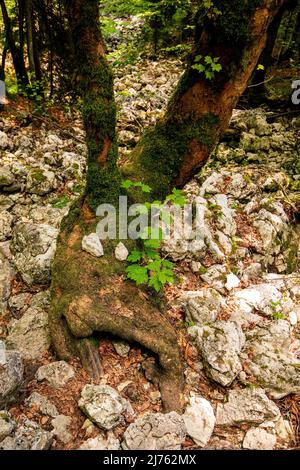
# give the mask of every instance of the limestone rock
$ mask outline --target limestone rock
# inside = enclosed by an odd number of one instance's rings
[[[50,336],[47,311],[39,307],[30,306],[22,317],[18,320],[14,321],[10,329],[7,339],[7,345],[8,349],[16,349],[21,355],[23,359],[30,360],[37,360],[41,358],[50,347]]]
[[[41,381],[46,380],[52,387],[56,388],[60,388],[65,386],[68,382],[70,380],[75,377],[75,372],[73,367],[64,361],[58,361],[40,367],[36,373],[36,380]]]
[[[24,419],[18,426],[13,436],[6,437],[0,444],[0,450],[48,450],[52,443],[52,437],[50,432],[43,430],[36,422],[26,419]]]
[[[8,436],[12,433],[15,428],[15,423],[11,418],[10,414],[3,410],[1,411],[0,412],[0,442],[2,441]]]
[[[129,402],[121,397],[117,391],[111,387],[106,385],[86,385],[82,390],[79,402],[79,406],[84,413],[102,429],[108,431],[112,429],[123,422],[126,415],[133,415],[133,411]]]
[[[17,270],[28,285],[37,284],[49,284],[51,277],[50,269],[56,248],[56,240],[58,233],[58,229],[42,224],[38,225],[34,224],[19,222],[14,228],[11,246],[11,250],[14,256],[15,265]]]
[[[180,303],[184,306],[186,314],[186,321],[194,322],[200,326],[204,323],[211,322],[215,321],[221,309],[223,302],[223,298],[216,290],[212,289],[201,289],[198,291],[194,291],[186,292],[180,299]]]
[[[117,245],[117,246],[115,250],[115,256],[118,261],[126,261],[129,254],[129,253],[125,245],[121,242]]]
[[[128,450],[180,450],[186,435],[186,430],[183,418],[175,412],[172,412],[167,414],[155,413],[150,413],[138,419],[128,427],[124,434],[124,439],[122,443],[123,449]]]
[[[199,350],[203,359],[206,369],[212,379],[224,386],[230,385],[242,369],[242,365],[239,356],[245,343],[245,336],[239,324],[229,321],[218,321],[197,329],[196,346]]]
[[[217,425],[231,426],[244,423],[255,424],[259,424],[269,420],[277,420],[280,416],[280,410],[266,395],[263,389],[259,388],[248,388],[240,390],[231,390],[228,394],[228,402],[224,404],[218,404],[217,408],[216,419]]]
[[[108,433],[107,439],[100,435],[94,438],[91,438],[87,440],[80,446],[78,450],[99,450],[97,451],[104,450],[119,450],[120,448],[120,443],[118,439],[112,434],[114,433]]]
[[[250,450],[273,450],[276,445],[277,440],[275,435],[270,433],[264,429],[258,428],[251,428],[246,434],[243,443],[243,448]]]
[[[4,343],[0,340],[0,406],[2,406],[13,401],[18,390],[22,383],[23,379],[23,364],[20,355],[17,351],[8,351],[3,347]]]
[[[84,237],[82,241],[82,249],[92,255],[96,257],[100,257],[104,255],[104,251],[100,240],[97,234],[95,232]]]
[[[55,417],[59,414],[55,405],[52,404],[47,398],[40,394],[36,392],[34,392],[26,399],[25,403],[27,406],[37,408],[41,414],[46,415],[51,417]]]
[[[70,427],[72,420],[69,416],[61,415],[57,415],[51,422],[53,429],[52,434],[65,444],[69,443],[72,439],[73,437],[71,433],[69,432],[68,428]]]
[[[213,432],[216,420],[213,409],[210,403],[205,399],[199,396],[192,394],[190,398],[189,404],[183,416],[184,422],[187,430],[187,434],[193,439],[195,443],[201,447],[204,447],[209,441]]]

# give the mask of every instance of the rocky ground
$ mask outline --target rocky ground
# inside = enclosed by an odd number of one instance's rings
[[[0,130],[0,410],[0,449],[283,449],[299,447],[299,401],[300,384],[299,329],[300,319],[299,228],[295,198],[300,179],[299,152],[299,117],[277,116],[262,109],[235,112],[228,132],[203,171],[184,188],[188,200],[198,204],[205,220],[204,237],[196,241],[164,242],[163,251],[176,265],[178,284],[166,287],[164,294],[170,320],[177,330],[185,362],[185,394],[187,406],[182,417],[176,413],[162,414],[160,395],[156,385],[147,380],[148,355],[138,347],[110,337],[101,337],[99,347],[105,371],[100,384],[94,384],[77,362],[70,364],[56,360],[51,349],[48,325],[49,289],[51,269],[60,222],[67,213],[71,202],[82,191],[86,167],[86,150],[80,120],[59,121],[55,124],[47,119],[33,120],[17,104],[1,115]],[[145,60],[118,71],[116,81],[116,97],[119,109],[120,164],[135,144],[144,128],[155,121],[163,110],[183,68],[179,61],[152,62]]]

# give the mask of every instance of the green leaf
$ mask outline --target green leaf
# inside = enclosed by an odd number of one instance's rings
[[[174,263],[173,263],[168,260],[164,260],[163,259],[162,264],[164,267],[172,269],[174,267]]]
[[[222,69],[222,65],[218,63],[213,63],[212,66],[212,70],[218,72],[220,72]]]
[[[159,275],[155,274],[154,275],[150,277],[150,279],[148,283],[149,286],[154,288],[157,291],[155,292],[160,292],[161,288],[162,290],[163,285],[160,281],[158,276]]]
[[[205,55],[205,59],[204,59],[206,64],[212,64],[213,61],[212,57],[207,55],[206,57]]]
[[[258,72],[260,70],[265,70],[265,68],[263,64],[259,64],[257,67]]]
[[[161,259],[159,259],[157,260],[152,262],[147,265],[148,270],[153,271],[160,271],[161,269],[162,262]]]
[[[135,262],[140,261],[143,257],[144,253],[140,251],[134,250],[136,251],[132,251],[132,253],[128,256],[127,261],[135,263]]]
[[[128,180],[124,180],[121,184],[121,188],[126,189],[128,189],[132,187],[133,185],[134,187],[134,183],[132,181]]]
[[[126,269],[127,274],[127,278],[136,282],[137,286],[148,282],[149,279],[148,274],[147,268],[136,264],[129,266]]]
[[[161,244],[160,240],[150,239],[149,240],[145,240],[144,243],[145,248],[150,249],[159,249],[161,245]]]

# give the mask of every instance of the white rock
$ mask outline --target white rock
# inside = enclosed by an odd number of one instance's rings
[[[226,276],[227,281],[225,285],[226,289],[229,291],[240,286],[240,281],[238,277],[235,274],[231,273]]]
[[[125,245],[121,242],[117,245],[117,246],[115,250],[115,256],[118,261],[126,261],[129,254],[129,253]]]
[[[96,257],[100,257],[104,255],[104,251],[100,240],[97,234],[96,233],[92,233],[92,234],[85,236],[82,241],[82,249],[92,255]]]
[[[180,450],[186,435],[186,428],[182,417],[175,412],[172,412],[167,414],[155,413],[150,413],[138,419],[128,427],[124,434],[124,439],[122,443],[123,450]]]
[[[3,149],[7,148],[9,144],[9,140],[8,136],[5,132],[1,131],[0,132],[0,148]]]
[[[51,386],[55,388],[59,388],[65,386],[70,379],[74,378],[75,374],[74,368],[70,365],[64,361],[58,361],[40,367],[36,373],[36,379],[39,381],[46,380]]]
[[[216,421],[213,409],[210,403],[205,399],[197,395],[191,394],[190,403],[187,408],[183,416],[188,435],[193,439],[195,443],[201,447],[203,447],[207,444],[210,439],[213,432]]]
[[[243,443],[243,448],[250,450],[273,450],[276,445],[276,436],[268,432],[264,429],[258,428],[251,428],[246,434]]]
[[[61,441],[66,444],[70,442],[71,441],[73,437],[71,433],[68,430],[71,424],[72,420],[69,416],[61,415],[57,415],[51,422],[53,429],[52,434],[58,438]]]
[[[296,313],[294,312],[290,312],[289,315],[289,320],[291,325],[294,326],[296,325],[298,321],[298,317]]]
[[[118,439],[112,434],[114,433],[108,433],[107,439],[100,435],[94,438],[91,438],[86,441],[80,446],[78,450],[119,450],[120,448],[120,443]]]
[[[132,415],[134,414],[131,406],[129,402],[121,397],[117,391],[111,387],[106,385],[86,385],[82,390],[79,402],[79,406],[84,413],[103,430],[110,430],[124,422],[124,417],[127,415]]]
[[[277,420],[280,416],[280,409],[268,398],[263,389],[259,388],[250,389],[249,387],[242,390],[233,390],[229,391],[227,404],[218,404],[216,416],[218,425],[231,426],[246,423],[260,424],[268,420]]]

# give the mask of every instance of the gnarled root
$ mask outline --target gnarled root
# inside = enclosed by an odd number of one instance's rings
[[[91,225],[83,224],[74,225],[71,230],[64,229],[60,236],[52,274],[52,306],[50,314],[50,327],[54,347],[60,358],[69,359],[75,355],[81,357],[94,376],[101,373],[101,366],[91,345],[82,340],[89,338],[96,332],[110,333],[130,342],[136,342],[154,353],[159,359],[159,384],[165,411],[177,410],[182,411],[183,370],[176,332],[171,325],[158,309],[154,306],[145,293],[131,283],[124,280],[124,264],[115,260],[111,241],[104,247],[106,255],[102,258],[95,258],[81,250],[81,242],[84,234],[94,231]]]

